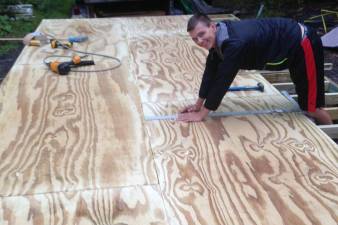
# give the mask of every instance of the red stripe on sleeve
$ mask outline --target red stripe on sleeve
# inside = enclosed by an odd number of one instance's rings
[[[302,40],[301,44],[304,52],[305,58],[306,69],[308,82],[308,111],[311,112],[315,112],[316,110],[316,105],[317,89],[316,78],[317,74],[315,61],[314,59],[313,50],[309,39],[307,37]]]

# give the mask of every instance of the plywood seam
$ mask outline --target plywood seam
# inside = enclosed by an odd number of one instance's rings
[[[2,199],[14,197],[19,197],[34,196],[50,194],[69,193],[73,193],[89,191],[109,190],[119,189],[137,187],[154,187],[158,186],[159,188],[159,183],[155,183],[157,184],[148,184],[130,185],[125,185],[108,187],[98,188],[90,188],[78,189],[63,191],[50,192],[46,192],[27,194],[23,194],[4,196],[0,196],[0,199]]]
[[[128,52],[128,63],[129,61],[128,71],[129,75],[131,75],[132,80],[135,84],[135,87],[137,91],[137,94],[140,100],[139,105],[140,103],[141,117],[141,123],[143,130],[144,134],[147,135],[147,140],[149,148],[149,152],[151,155],[151,160],[155,167],[155,171],[157,182],[158,185],[159,183],[159,177],[157,169],[154,158],[154,152],[151,145],[150,138],[146,131],[145,126],[144,116],[144,112],[142,100],[140,93],[140,89],[138,88],[137,81],[137,77],[136,75],[132,73],[131,64],[131,60],[132,55],[130,51],[130,37],[127,35],[129,35],[127,32],[126,44],[127,42]]]

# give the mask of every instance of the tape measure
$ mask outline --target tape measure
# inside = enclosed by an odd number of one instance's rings
[[[237,116],[254,115],[266,114],[277,113],[286,113],[297,112],[301,112],[301,110],[299,106],[295,100],[289,95],[287,91],[281,91],[282,95],[289,100],[289,101],[292,105],[293,106],[289,109],[275,109],[251,111],[233,112],[215,112],[209,113],[209,115],[207,116],[214,117]],[[145,121],[164,120],[175,120],[177,119],[177,115],[165,115],[161,116],[144,116]]]

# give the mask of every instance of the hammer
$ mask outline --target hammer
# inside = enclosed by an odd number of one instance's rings
[[[256,90],[262,92],[264,92],[264,85],[260,82],[258,82],[256,86],[235,86],[229,87],[228,91],[251,91]]]

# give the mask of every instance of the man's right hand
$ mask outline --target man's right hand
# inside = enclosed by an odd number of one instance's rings
[[[200,111],[200,107],[198,107],[195,103],[194,105],[190,105],[186,107],[182,110],[181,109],[180,113],[185,113],[196,112]]]
[[[185,113],[196,112],[200,111],[205,99],[199,98],[198,99],[194,105],[190,105],[186,107],[182,110],[181,109],[180,113]]]

